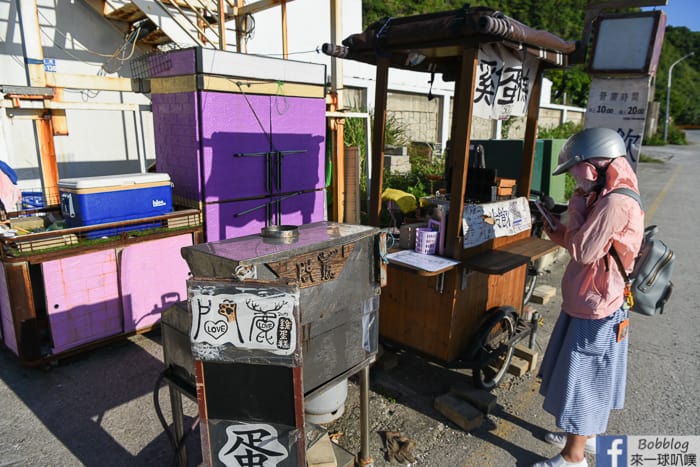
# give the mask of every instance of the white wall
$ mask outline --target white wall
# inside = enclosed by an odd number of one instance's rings
[[[86,104],[140,104],[142,111],[67,110],[69,136],[56,136],[54,140],[60,178],[138,171],[146,159],[155,159],[150,102],[147,96],[138,93],[82,90],[66,90],[62,101]],[[39,21],[44,58],[56,60],[56,73],[93,76],[126,77],[131,75],[129,62],[109,58],[124,42],[124,35],[110,22],[93,10],[83,0],[37,0]],[[1,108],[0,157],[17,171],[23,188],[39,188],[38,149],[29,110]],[[0,85],[25,86],[29,84],[25,73],[21,30],[15,0],[0,0]],[[134,52],[134,57],[142,54],[138,48]],[[131,52],[130,46],[124,56]]]
[[[70,90],[65,93],[63,100],[97,105],[103,103],[133,103],[141,105],[140,111],[67,110],[69,135],[54,137],[60,178],[137,171],[146,163],[155,158],[149,96],[136,93],[80,90]],[[82,0],[37,0],[44,57],[56,60],[56,72],[91,76],[126,77],[131,76],[130,63],[108,58],[124,44],[124,34]],[[331,59],[321,52],[322,43],[331,42],[330,0],[296,0],[287,4],[289,59],[326,64],[329,76]],[[0,158],[17,170],[24,184],[35,188],[39,177],[37,145],[32,123],[28,118],[29,112],[2,108],[0,118]],[[23,62],[22,39],[15,0],[0,0],[0,85],[28,85]],[[248,53],[282,58],[281,8],[275,7],[255,14],[255,36],[247,44]],[[345,87],[366,88],[364,107],[373,109],[375,95],[375,67],[351,60],[342,60]],[[430,74],[391,69],[389,90],[428,96]],[[441,120],[439,134],[443,147],[449,136],[451,100],[454,86],[436,75],[431,92],[440,102]],[[343,0],[341,39],[363,30],[361,0]],[[235,33],[231,21],[226,42],[235,43]],[[549,98],[546,85],[543,91],[543,102]],[[133,55],[138,56],[142,51],[136,49]]]

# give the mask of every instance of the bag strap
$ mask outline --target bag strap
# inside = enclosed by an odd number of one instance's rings
[[[644,210],[644,208],[640,195],[632,189],[623,187],[611,190],[608,194],[617,193],[625,195],[630,197],[634,199],[639,205],[642,210]]]
[[[611,190],[608,194],[617,193],[625,195],[630,197],[634,199],[639,205],[642,210],[644,210],[643,204],[640,195],[632,189],[623,187]],[[612,245],[609,251],[610,254],[616,262],[619,270],[625,282],[629,282],[630,279],[623,266],[620,258],[613,246]]]
[[[628,275],[625,270],[620,258],[613,246],[610,247],[609,253],[613,258],[614,259],[623,278],[626,283],[630,281],[630,279]]]

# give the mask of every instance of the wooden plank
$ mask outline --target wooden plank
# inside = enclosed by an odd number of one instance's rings
[[[532,260],[537,259],[544,255],[555,251],[560,247],[555,243],[549,240],[531,236],[509,244],[499,248],[500,250],[520,255],[527,256]]]
[[[522,309],[525,279],[527,271],[527,266],[523,265],[502,275],[488,275],[488,295],[486,300],[486,304],[482,311],[490,310],[495,307],[508,306],[512,307],[520,313]]]
[[[465,267],[487,274],[492,274],[501,275],[511,270],[529,262],[529,257],[524,255],[516,254],[506,251],[498,249],[473,256],[462,261]]]
[[[165,94],[187,92],[194,92],[198,90],[217,91],[244,94],[277,95],[280,91],[279,83],[275,82],[251,81],[251,78],[241,77],[225,77],[206,75],[188,75],[182,76],[155,78],[151,79],[151,93],[156,94]],[[289,82],[285,82],[282,86],[282,90],[285,96],[294,97],[303,97],[324,98],[324,86]]]
[[[340,276],[345,265],[355,247],[355,242],[338,247],[329,248],[324,250],[296,256],[289,260],[266,264],[272,271],[282,279],[296,282],[300,288],[304,288],[316,286],[324,282],[328,282],[336,279]]]
[[[111,91],[138,91],[138,86],[134,86],[134,80],[129,78],[109,77],[89,75],[70,74],[60,73],[47,73],[47,85],[53,87],[58,87],[70,89],[110,90]]]
[[[463,260],[464,265],[472,269],[489,274],[502,274],[531,260],[536,259],[559,248],[554,242],[536,237],[528,237],[495,249],[486,251],[469,257]]]
[[[477,330],[487,308],[490,278],[488,275],[474,271],[469,271],[465,268],[460,268],[461,270],[458,280],[456,295],[456,301],[452,318],[450,340],[448,354],[450,362],[460,356],[470,344],[473,337]]]
[[[283,58],[288,60],[288,42],[287,19],[286,0],[282,0],[280,3],[281,13],[281,20],[282,42]]]
[[[292,1],[293,0],[261,0],[254,2],[247,5],[237,7],[236,15],[240,16],[248,14],[254,14],[261,11],[271,8],[284,3]]]
[[[517,357],[513,357],[506,372],[518,377],[523,375],[528,372],[530,365],[526,360],[521,359]]]
[[[455,269],[447,272],[443,276],[443,289],[441,294],[436,288],[440,279],[436,277],[425,277],[409,272],[405,269],[391,267],[388,271],[387,286],[383,289],[380,304],[380,335],[394,342],[414,349],[445,362],[449,360],[449,349],[453,319],[454,299],[458,275]]]
[[[462,52],[459,72],[455,84],[455,91],[453,107],[453,123],[451,131],[451,157],[453,168],[451,186],[451,199],[456,202],[451,202],[446,233],[446,255],[457,259],[462,249],[460,234],[462,225],[463,203],[466,187],[467,172],[469,156],[469,148],[472,120],[474,89],[474,85],[477,74],[478,58],[478,48],[465,48]]]
[[[404,268],[390,267],[388,273],[388,284],[382,291],[380,318],[380,335],[389,340],[429,355],[443,362],[450,362],[459,357],[468,346],[481,321],[490,309],[501,306],[510,306],[521,311],[526,269],[524,264],[501,275],[490,275],[474,271],[468,272],[463,281],[463,267],[451,269],[442,276],[442,294],[439,290],[440,277],[427,277],[418,275]]]
[[[370,200],[368,208],[369,212],[369,225],[379,227],[380,223],[381,207],[381,196],[383,188],[384,154],[384,148],[386,113],[388,80],[389,58],[378,58],[376,69],[375,104],[375,109],[374,124],[372,144],[372,175],[370,192],[371,192]]]
[[[528,371],[534,371],[537,367],[538,362],[539,358],[539,352],[528,348],[521,344],[519,344],[514,347],[514,357],[517,357],[527,362],[528,362]]]
[[[39,342],[40,338],[32,289],[28,263],[23,262],[16,264],[3,264],[5,271],[6,281],[10,305],[12,322],[16,341],[17,353],[21,361],[30,362],[41,358]]]
[[[448,419],[467,432],[480,427],[483,423],[484,417],[482,412],[467,402],[458,398],[452,394],[448,393],[437,397],[434,401],[434,407]]]
[[[44,195],[49,204],[59,204],[58,175],[58,170],[57,166],[53,127],[50,112],[46,111],[45,118],[35,120],[35,126],[37,133],[37,137],[39,144],[39,151],[42,185],[44,188]]]

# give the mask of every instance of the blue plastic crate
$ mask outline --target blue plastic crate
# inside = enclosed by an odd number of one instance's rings
[[[43,193],[39,191],[29,191],[25,192],[22,192],[22,198],[21,205],[22,209],[40,209],[44,207],[44,200]]]

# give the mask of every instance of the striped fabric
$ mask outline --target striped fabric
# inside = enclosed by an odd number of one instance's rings
[[[627,311],[621,308],[610,316],[598,320],[574,318],[562,311],[552,333],[540,370],[541,383],[540,392],[545,398],[543,405],[544,409],[555,417],[557,426],[565,432],[580,435],[597,435],[606,431],[609,416],[611,409],[621,409],[624,404],[626,377],[628,338],[618,343],[616,339],[618,326],[628,315]]]

